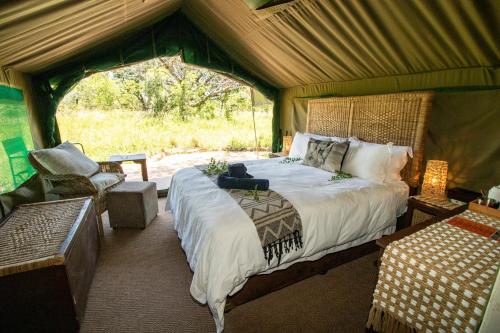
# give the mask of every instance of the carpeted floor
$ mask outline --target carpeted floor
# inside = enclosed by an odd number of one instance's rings
[[[145,230],[112,230],[105,224],[105,239],[92,285],[81,332],[215,332],[215,326],[207,306],[200,305],[190,297],[189,288],[192,276],[173,225],[170,213],[163,211],[165,200],[160,200],[159,206],[161,213]],[[377,270],[373,263],[378,254],[374,253],[358,260],[336,268],[323,275],[313,277],[238,307],[225,315],[227,332],[363,332],[371,301],[371,297],[377,278]]]

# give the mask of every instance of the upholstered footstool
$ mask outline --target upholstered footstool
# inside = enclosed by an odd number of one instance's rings
[[[106,201],[108,210],[110,227],[115,228],[139,228],[144,229],[156,216],[158,212],[158,200],[155,182],[123,182],[106,193]]]

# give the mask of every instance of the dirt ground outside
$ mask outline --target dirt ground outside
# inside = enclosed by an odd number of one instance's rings
[[[239,161],[262,159],[268,159],[268,152],[255,152],[247,151],[239,152],[217,151],[209,152],[197,152],[176,154],[165,156],[158,156],[147,159],[148,176],[150,181],[155,181],[159,189],[169,188],[172,175],[178,170],[196,165],[204,164],[208,164],[211,158],[222,161],[226,161],[232,163]],[[141,175],[141,170],[140,165],[131,163],[123,163],[122,166],[127,176],[126,181],[138,181],[142,180]]]

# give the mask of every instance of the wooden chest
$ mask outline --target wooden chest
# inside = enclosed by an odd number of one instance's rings
[[[20,206],[5,219],[0,226],[0,332],[66,332],[77,331],[83,318],[88,292],[94,273],[100,245],[97,228],[96,215],[92,200],[88,198],[74,199],[40,203]]]

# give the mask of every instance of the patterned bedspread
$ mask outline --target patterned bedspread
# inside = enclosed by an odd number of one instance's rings
[[[494,239],[449,223],[451,218],[430,226],[401,240],[391,243],[385,250],[380,269],[379,277],[367,326],[378,332],[475,332],[480,325],[498,269],[500,258],[500,243]],[[459,215],[462,221],[465,219],[483,229],[500,229],[500,220],[495,219],[469,210]]]

